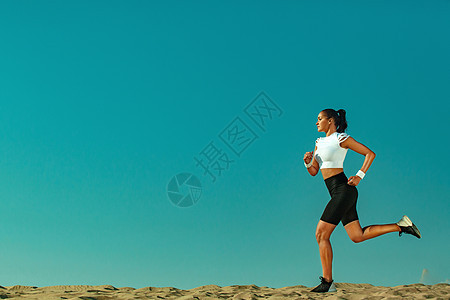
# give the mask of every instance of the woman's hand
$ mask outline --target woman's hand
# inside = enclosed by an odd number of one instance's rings
[[[304,154],[304,158],[303,159],[306,164],[309,164],[311,161],[313,157],[313,151],[309,152],[307,152]]]
[[[348,180],[348,184],[352,186],[357,186],[359,183],[361,179],[359,176],[350,176]]]

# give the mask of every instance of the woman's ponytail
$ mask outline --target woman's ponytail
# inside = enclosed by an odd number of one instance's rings
[[[325,112],[327,116],[327,118],[333,118],[335,122],[337,132],[342,133],[347,129],[348,125],[346,119],[346,111],[343,109],[336,110],[329,108],[322,111]]]
[[[340,109],[337,111],[338,117],[337,132],[341,132],[339,133],[345,132],[348,126],[346,119],[346,112],[344,109]]]

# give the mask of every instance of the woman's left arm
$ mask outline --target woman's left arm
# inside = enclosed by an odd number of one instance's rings
[[[353,137],[349,137],[343,142],[339,145],[343,148],[347,148],[352,150],[360,154],[365,156],[365,159],[363,165],[360,170],[365,173],[366,173],[373,161],[376,156],[376,154],[371,150],[367,147],[361,143],[357,142]],[[360,182],[361,178],[358,176],[350,176],[348,182],[349,185],[356,186]]]

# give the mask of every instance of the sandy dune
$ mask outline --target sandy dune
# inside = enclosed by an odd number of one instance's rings
[[[333,293],[320,294],[308,292],[312,288],[300,285],[280,288],[259,287],[255,285],[235,285],[222,287],[215,285],[202,286],[188,290],[184,290],[171,287],[146,287],[137,289],[130,287],[117,288],[110,285],[100,285],[96,286],[82,285],[49,286],[45,287],[23,286],[18,285],[7,287],[0,286],[0,299],[15,299],[19,298],[34,299],[83,299],[87,300],[120,299],[337,299],[347,299],[351,300],[362,299],[450,299],[450,284],[442,283],[433,285],[415,284],[404,285],[392,287],[375,286],[368,284],[335,283],[338,291]]]

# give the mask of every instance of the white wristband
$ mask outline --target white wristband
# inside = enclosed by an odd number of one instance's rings
[[[360,170],[359,170],[356,175],[357,176],[359,176],[362,180],[364,178],[365,174],[365,173]]]
[[[313,158],[309,164],[307,164],[304,162],[305,167],[307,168],[311,167],[313,163]]]

